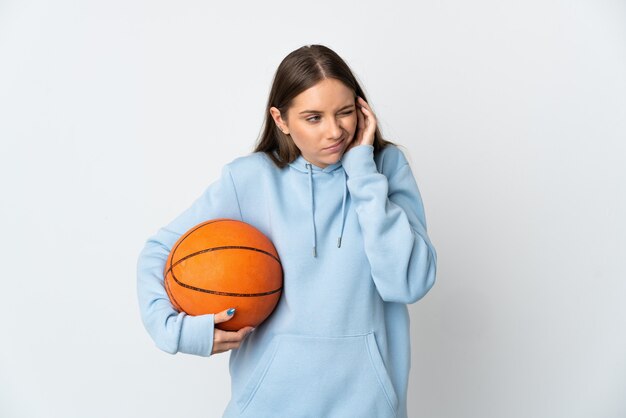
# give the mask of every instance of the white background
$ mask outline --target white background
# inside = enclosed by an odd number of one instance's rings
[[[304,44],[321,43],[333,48],[347,61],[365,88],[385,137],[406,146],[425,205],[429,233],[439,255],[437,284],[427,296],[411,307],[413,348],[409,393],[409,416],[435,418],[618,418],[626,416],[626,52],[626,1],[585,0],[367,2],[280,2],[0,0],[0,147],[2,287],[0,291],[0,416],[8,418],[161,417],[219,417],[229,398],[228,354],[205,358],[159,352],[141,325],[136,299],[135,278],[136,259],[147,238],[187,207],[217,176],[224,164],[251,150],[260,130],[273,72],[286,54]]]

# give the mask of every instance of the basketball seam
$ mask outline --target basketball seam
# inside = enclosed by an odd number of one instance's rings
[[[235,249],[240,249],[254,251],[267,255],[271,257],[278,262],[282,271],[282,267],[279,260],[271,254],[257,248],[240,246],[226,246],[222,247],[216,247],[202,250],[188,255],[179,260],[170,267],[165,274],[169,273],[176,283],[183,287],[193,290],[201,292],[224,296],[253,297],[264,296],[273,294],[282,290],[282,287],[266,292],[243,294],[245,293],[223,292],[195,287],[182,282],[176,276],[173,269],[176,265],[187,259],[197,255],[213,251]]]
[[[183,310],[182,308],[174,296],[170,288],[170,282],[167,278],[167,273],[164,280],[165,284],[165,289],[167,294],[170,298],[176,310],[180,312]]]
[[[189,254],[172,264],[170,259],[170,266],[166,272],[172,271],[173,267],[185,260],[194,256],[208,252],[221,250],[238,249],[254,251],[264,254],[271,257],[280,264],[280,260],[272,254],[263,250],[254,247],[242,246],[222,246],[218,247],[213,247],[205,249]]]
[[[200,288],[186,284],[179,281],[172,273],[172,277],[177,284],[188,289],[201,292],[206,293],[223,296],[246,297],[255,297],[266,296],[282,291],[283,287],[282,286],[276,289],[270,291],[258,293],[243,293],[223,292],[207,289]]]

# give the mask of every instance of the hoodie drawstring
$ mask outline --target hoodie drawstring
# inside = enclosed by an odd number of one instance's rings
[[[346,174],[344,170],[341,170],[343,177],[344,188],[342,202],[341,226],[340,233],[338,238],[337,247],[340,248],[341,246],[341,242],[344,228],[345,216],[345,207],[347,192],[347,187]]]
[[[316,232],[314,214],[314,195],[313,191],[312,170],[312,164],[306,164],[307,168],[308,168],[309,178],[310,200],[312,227],[313,232],[312,236],[313,244],[313,257],[316,257]]]
[[[312,243],[313,257],[317,257],[316,227],[315,224],[315,208],[313,184],[313,177],[312,164],[308,163],[307,162],[306,167],[308,169],[310,200],[311,217],[312,233]],[[343,178],[344,190],[343,188],[342,206],[339,235],[337,241],[337,248],[341,247],[345,221],[345,213],[347,194],[348,189],[345,170],[341,170]]]

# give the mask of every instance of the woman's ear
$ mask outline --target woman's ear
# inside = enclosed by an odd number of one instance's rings
[[[282,118],[281,114],[278,108],[274,107],[271,107],[270,110],[271,115],[275,123],[282,132],[286,134],[289,134],[289,130],[286,124]]]

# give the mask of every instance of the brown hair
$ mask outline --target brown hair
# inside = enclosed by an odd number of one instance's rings
[[[293,51],[285,57],[278,67],[274,77],[266,108],[265,118],[262,133],[257,142],[254,152],[265,152],[280,169],[294,161],[301,153],[289,135],[285,134],[276,126],[270,112],[271,106],[279,109],[284,120],[294,98],[300,93],[327,78],[337,79],[366,101],[368,101],[361,87],[350,69],[343,59],[328,47],[321,45],[306,45]],[[391,142],[383,139],[379,127],[377,126],[373,145],[375,154]]]

